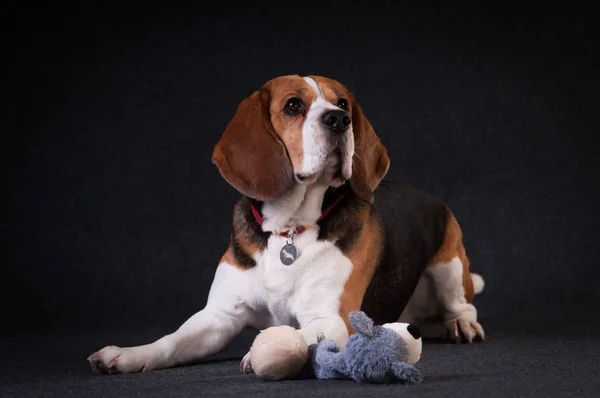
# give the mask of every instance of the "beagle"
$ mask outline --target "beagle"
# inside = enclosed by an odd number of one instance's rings
[[[275,325],[289,325],[300,329],[309,345],[315,342],[321,332],[343,348],[352,331],[348,322],[348,312],[362,309],[378,324],[396,322],[419,323],[440,317],[450,338],[456,342],[484,340],[484,332],[478,321],[472,297],[483,289],[483,278],[470,272],[459,224],[451,211],[435,197],[406,185],[382,180],[391,165],[386,150],[352,94],[340,82],[322,77],[281,76],[270,81],[243,101],[215,147],[212,160],[225,180],[243,195],[234,208],[230,243],[216,270],[205,308],[194,315],[177,330],[150,344],[126,348],[108,346],[88,357],[93,368],[103,373],[129,373],[169,367],[206,358],[220,351],[247,326],[260,330]],[[249,353],[240,363],[243,370],[252,369]]]

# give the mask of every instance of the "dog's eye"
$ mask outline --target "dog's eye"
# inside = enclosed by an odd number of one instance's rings
[[[342,109],[346,111],[348,110],[348,103],[346,99],[342,98],[341,97],[338,101],[338,102],[337,106]]]
[[[295,115],[303,111],[303,104],[301,100],[297,98],[290,98],[286,103],[284,110],[288,115]]]

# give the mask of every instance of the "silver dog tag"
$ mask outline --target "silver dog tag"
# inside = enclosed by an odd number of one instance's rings
[[[297,258],[298,256],[298,252],[296,247],[291,243],[287,243],[281,250],[280,255],[280,260],[284,265],[288,266],[292,264]]]

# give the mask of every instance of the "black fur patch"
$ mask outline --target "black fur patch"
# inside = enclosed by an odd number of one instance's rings
[[[253,268],[256,264],[255,260],[252,258],[250,254],[245,251],[240,245],[236,238],[235,234],[232,233],[231,237],[230,246],[235,259],[238,265],[244,268]]]
[[[267,247],[268,240],[271,233],[263,231],[261,227],[254,217],[251,208],[253,204],[260,213],[262,209],[262,203],[246,197],[243,197],[236,205],[234,209],[233,228],[230,241],[230,247],[237,263],[242,267],[247,268],[252,268],[257,264],[252,257],[240,244],[240,240],[246,242],[263,250]]]
[[[338,199],[340,195],[344,195],[343,199],[339,202],[325,218],[318,223],[320,228],[319,233],[318,240],[334,241],[336,245],[345,255],[355,243],[361,231],[363,226],[360,220],[356,216],[358,212],[370,206],[368,202],[358,196],[347,186],[342,186],[341,188],[328,190],[325,195],[322,207],[322,212],[326,209]]]
[[[252,235],[253,243],[257,244],[261,248],[266,248],[267,246],[268,240],[271,235],[271,232],[265,232],[255,219],[251,210],[251,204],[254,205],[257,210],[262,216],[262,209],[263,203],[252,199],[247,198],[247,201],[242,201],[241,205],[240,212],[244,217],[244,223],[247,227],[247,233]]]
[[[402,183],[383,181],[375,192],[375,205],[384,234],[383,258],[378,266],[366,292],[361,309],[367,313],[378,324],[397,321],[410,298],[424,269],[443,243],[448,215],[448,208],[435,197]]]

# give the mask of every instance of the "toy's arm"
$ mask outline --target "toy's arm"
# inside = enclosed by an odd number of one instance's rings
[[[323,339],[325,340],[321,340],[320,345],[319,343],[317,353],[321,352],[323,356],[324,355],[328,355],[325,353],[337,353],[339,352],[339,348],[336,344],[332,339]]]
[[[420,372],[417,368],[412,365],[402,362],[396,362],[392,364],[391,369],[395,376],[401,383],[406,384],[417,384],[421,382],[421,377]]]
[[[334,341],[330,339],[326,339],[319,344],[314,351],[312,360],[315,376],[320,379],[347,379],[346,372],[346,365],[343,354],[339,352],[339,348]]]

